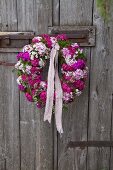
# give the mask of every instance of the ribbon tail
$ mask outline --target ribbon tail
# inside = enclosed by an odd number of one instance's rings
[[[55,108],[55,118],[57,131],[61,134],[63,133],[62,122],[62,108],[63,102],[62,97],[63,99],[63,94],[61,84],[60,79],[58,75],[58,50],[55,58],[55,85],[56,93]]]
[[[49,123],[51,123],[52,111],[53,107],[54,95],[54,78],[55,72],[54,65],[54,61],[56,53],[56,50],[53,48],[51,51],[50,58],[50,62],[48,74],[48,83],[47,92],[47,96],[45,110],[44,117],[44,121],[48,120]]]

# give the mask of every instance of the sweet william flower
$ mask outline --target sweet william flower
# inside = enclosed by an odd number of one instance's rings
[[[17,58],[19,61],[21,57],[22,59],[23,53],[24,52],[21,52],[17,55]]]
[[[32,96],[27,92],[26,91],[25,95],[28,101],[32,102],[33,100]]]
[[[65,71],[73,71],[73,67],[70,66],[64,63],[62,66],[62,69]]]
[[[65,83],[63,83],[62,86],[63,91],[69,93],[73,90]]]
[[[35,59],[31,61],[32,66],[36,67],[37,66],[39,65],[39,59]]]
[[[65,34],[61,34],[57,36],[57,40],[67,40],[67,38]]]
[[[37,102],[37,106],[40,110],[42,107],[41,103]]]
[[[20,91],[24,91],[25,89],[26,88],[22,85],[18,85],[18,87]]]
[[[85,85],[85,83],[81,80],[76,80],[74,84],[75,87],[80,90],[80,91],[84,89]]]
[[[42,91],[40,94],[40,99],[44,102],[46,102],[46,95],[47,97],[46,91]]]
[[[75,75],[75,79],[78,80],[84,77],[84,73],[81,69],[77,69],[74,74]]]
[[[86,62],[84,60],[80,59],[78,59],[77,62],[75,62],[72,66],[75,70],[78,69],[84,69],[86,64]]]
[[[36,43],[41,41],[42,39],[42,37],[38,36],[36,38],[35,36],[32,40],[33,43]]]
[[[24,52],[22,56],[22,59],[25,61],[29,61],[30,59],[30,54],[28,52]]]

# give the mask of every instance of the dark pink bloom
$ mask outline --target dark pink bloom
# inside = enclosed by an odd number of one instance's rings
[[[22,85],[18,85],[18,87],[20,91],[24,91],[25,89],[26,88]]]
[[[63,78],[68,81],[71,81],[69,80],[73,77],[64,75]]]
[[[47,40],[47,44],[48,48],[51,48],[52,47],[52,43],[51,40]]]
[[[19,54],[18,52],[17,59],[19,60],[21,57],[22,59],[23,53],[24,52],[20,52]]]
[[[63,91],[69,93],[73,90],[65,83],[63,83],[62,86]]]
[[[29,61],[30,59],[30,54],[28,52],[24,52],[22,56],[22,59],[25,61]]]
[[[33,59],[35,60],[31,60],[32,67],[33,66],[35,67],[39,65],[39,59]]]
[[[86,65],[86,62],[84,60],[80,59],[78,59],[77,62],[72,65],[72,66],[75,70],[78,69],[84,69]]]
[[[83,90],[85,86],[85,83],[81,80],[76,80],[74,84],[75,87],[80,90]]]
[[[66,71],[73,71],[73,67],[70,66],[66,64],[63,64],[62,67],[63,70]]]
[[[25,95],[28,100],[28,101],[32,102],[33,100],[32,96],[27,92],[26,91]]]
[[[41,103],[37,102],[37,106],[40,110],[42,107]]]
[[[57,40],[67,40],[67,36],[64,34],[60,34],[57,36]]]
[[[47,97],[46,91],[42,91],[40,94],[40,99],[44,102],[46,102],[46,95]]]
[[[71,56],[72,54],[72,57],[75,53],[76,49],[73,47],[72,46],[68,47],[68,49]]]
[[[37,67],[32,67],[30,70],[32,74],[37,73],[38,74],[39,73],[40,74],[41,69],[40,69]]]
[[[28,79],[27,75],[22,74],[24,75],[21,76],[23,81],[27,81]]]

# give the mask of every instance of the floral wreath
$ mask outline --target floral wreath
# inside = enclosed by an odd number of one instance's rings
[[[32,38],[32,43],[23,47],[23,52],[20,52],[17,56],[17,62],[15,68],[17,71],[18,78],[17,79],[18,86],[20,91],[24,92],[27,99],[31,102],[35,102],[38,108],[45,108],[44,120],[51,122],[51,117],[53,108],[55,107],[55,112],[57,130],[61,133],[63,133],[62,124],[62,107],[71,102],[75,100],[75,96],[79,96],[85,87],[85,82],[87,78],[88,73],[88,69],[86,65],[87,60],[82,50],[77,43],[73,43],[69,41],[65,35],[50,36],[46,34]],[[48,60],[50,64],[49,67],[48,76],[45,81],[42,74],[46,65],[48,64]],[[60,79],[59,77],[59,73],[60,71]]]

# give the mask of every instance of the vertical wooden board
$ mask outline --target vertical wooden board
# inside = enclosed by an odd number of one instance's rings
[[[74,141],[87,140],[87,131],[88,111],[88,85],[89,83],[87,81],[87,87],[83,93],[80,97],[76,97],[75,102],[70,105],[68,111],[63,113],[63,123],[64,133],[61,139],[59,137],[58,148],[58,162],[62,159],[58,165],[58,169],[61,170],[63,166],[64,169],[69,168],[67,169],[72,169],[72,167],[71,163],[66,164],[66,162],[74,160],[73,163],[73,169],[78,170],[86,170],[86,165],[87,149],[74,148],[70,149],[68,147],[67,151],[64,150],[69,142],[70,141]],[[78,25],[76,26],[85,25],[91,25],[92,23],[92,11],[93,1],[88,0],[84,1],[73,1],[75,0],[68,1],[60,0],[60,25],[71,25]],[[89,48],[87,49],[86,47],[85,52],[86,53],[88,60],[88,65],[90,65],[90,50]],[[67,156],[68,154],[68,161],[64,161],[67,160],[65,156],[67,152]]]
[[[18,90],[16,84],[16,78],[15,74],[12,73],[12,67],[10,67],[0,66],[0,74],[1,78],[0,85],[1,83],[0,93],[1,91],[0,100],[0,107],[1,113],[0,111],[1,123],[0,144],[2,152],[2,159],[0,162],[0,168],[4,170],[9,169],[15,170],[14,169],[20,170],[20,151],[19,132],[19,95]],[[13,0],[9,1],[0,1],[0,30],[3,31],[17,31],[17,24],[16,5],[16,0]],[[0,53],[0,60],[3,61],[15,62],[15,59],[14,54],[10,54]]]
[[[100,16],[96,6],[96,1],[94,1],[94,7],[93,22],[96,27],[97,27],[96,40],[96,46],[93,50],[92,48],[91,57],[90,86],[90,92],[89,113],[89,122],[88,139],[91,140],[110,140],[111,123],[112,103],[112,98],[113,74],[112,76],[113,70],[113,61],[112,57],[111,46],[113,46],[110,41],[110,37],[112,36],[110,29],[112,30],[113,28],[112,27],[110,28],[109,22],[105,22]],[[88,170],[103,169],[109,169],[110,152],[110,148],[106,148],[89,148],[88,151]]]
[[[61,25],[83,25],[81,26],[89,25],[91,24],[92,14],[92,5],[93,1],[91,0],[85,0],[87,1],[81,0],[68,0],[70,1],[66,0],[60,0],[60,21]]]
[[[113,17],[113,2],[111,1],[112,2],[111,5],[110,9],[111,17],[111,22],[109,23],[110,27],[109,29],[110,35],[110,39],[109,37],[110,41],[110,55],[112,56],[113,52],[113,21],[112,23]],[[111,139],[113,142],[113,79],[111,79],[111,83],[112,97],[112,110],[111,115],[112,113],[111,127],[112,125],[111,130]],[[113,148],[111,148],[111,152],[110,165],[110,170],[112,170],[113,168]],[[113,75],[112,72],[113,74],[113,56],[112,58],[111,56],[111,60],[112,68],[111,75]]]
[[[21,136],[21,169],[24,170],[35,170],[33,169],[40,170],[48,170],[53,169],[53,132],[52,127],[49,126],[48,123],[43,122],[43,116],[44,110],[40,112],[34,103],[32,104],[26,101],[24,94],[20,94],[20,114],[21,118],[20,122]],[[34,31],[39,34],[46,33],[48,29],[48,25],[51,25],[52,21],[52,15],[49,19],[50,13],[49,9],[50,10],[52,6],[51,1],[46,1],[36,0],[28,1],[27,6],[25,0],[17,0],[18,14],[18,30],[21,31],[30,31],[28,30]],[[22,13],[20,13],[21,9],[22,7]]]
[[[2,170],[9,169],[16,170],[14,169],[20,170],[20,154],[19,131],[19,99],[18,101],[19,95],[18,90],[16,84],[16,77],[12,71],[13,68],[11,67],[0,66],[0,75],[1,79],[0,84],[0,89],[1,93],[0,98],[0,106],[1,113],[0,111],[1,123],[1,128],[0,145],[2,150],[1,154],[2,158],[2,164],[0,164],[0,166],[2,166],[5,168]],[[0,58],[1,62],[3,60],[7,61],[14,62],[14,55],[8,54],[6,57],[6,54],[0,54]]]
[[[60,21],[59,18],[60,20],[60,0],[53,0],[53,26],[58,26]]]
[[[17,13],[16,9],[17,11],[16,6],[16,0],[12,0],[8,1],[1,1],[0,3],[1,7],[0,11],[1,19],[1,30],[6,31],[17,31],[17,16],[16,11]]]

